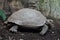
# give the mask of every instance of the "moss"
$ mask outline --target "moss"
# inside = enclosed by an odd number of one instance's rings
[[[40,3],[43,3],[45,1],[43,0],[39,0]]]

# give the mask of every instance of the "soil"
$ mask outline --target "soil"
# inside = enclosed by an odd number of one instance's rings
[[[0,40],[60,40],[60,21],[54,21],[54,27],[52,28],[44,35],[43,36],[36,32],[35,33],[31,32],[21,32],[13,33],[6,29],[1,26],[0,29]]]

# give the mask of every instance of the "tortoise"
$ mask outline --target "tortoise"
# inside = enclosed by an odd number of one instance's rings
[[[9,17],[5,23],[9,24],[8,23],[8,22],[18,24],[13,26],[8,30],[15,32],[17,32],[17,30],[19,26],[16,25],[20,25],[24,27],[24,28],[28,28],[37,29],[37,28],[42,29],[39,33],[42,35],[43,35],[48,31],[49,27],[47,24],[48,22],[48,24],[50,23],[46,20],[48,20],[41,12],[34,9],[26,8],[22,8],[24,9],[21,9],[18,11],[14,13]]]

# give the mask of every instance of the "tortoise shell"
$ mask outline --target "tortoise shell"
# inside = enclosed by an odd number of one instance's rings
[[[46,22],[47,19],[46,18],[42,13],[41,15],[41,12],[34,9],[24,8],[22,9],[21,9],[18,11],[12,14],[7,20],[7,22],[11,22],[19,25],[24,25],[26,27],[31,27],[35,28],[39,26],[43,26]]]

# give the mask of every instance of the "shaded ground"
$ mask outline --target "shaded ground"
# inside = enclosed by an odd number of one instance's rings
[[[46,35],[42,36],[38,33],[34,33],[30,32],[31,33],[27,32],[22,32],[12,33],[5,29],[0,29],[0,40],[60,40],[60,24],[59,26],[60,22],[60,21],[56,21],[54,22],[55,26],[55,27],[48,31],[48,33]]]

